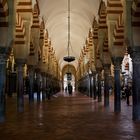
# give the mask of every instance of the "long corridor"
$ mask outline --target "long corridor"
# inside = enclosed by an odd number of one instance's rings
[[[113,111],[113,97],[110,97],[110,107],[107,109],[104,108],[103,103],[99,103],[88,97],[79,93],[75,93],[74,95],[70,97],[67,95],[64,96],[64,93],[58,93],[57,96],[43,102],[37,103],[36,101],[32,104],[29,105],[27,98],[25,96],[25,109],[24,113],[17,113],[16,108],[16,97],[7,98],[6,115],[6,120],[4,124],[0,124],[0,140],[59,140],[140,140],[140,124],[132,121],[132,106],[127,106],[125,101],[122,101],[122,110],[120,114],[115,114]]]

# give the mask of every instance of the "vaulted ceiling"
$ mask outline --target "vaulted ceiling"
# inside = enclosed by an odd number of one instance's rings
[[[38,0],[40,9],[40,16],[44,18],[46,26],[47,29],[52,43],[52,47],[54,48],[56,55],[56,56],[59,61],[60,66],[61,64],[61,68],[67,63],[63,61],[63,57],[68,55],[67,54],[68,26],[68,0]],[[81,50],[85,44],[85,41],[88,35],[89,30],[92,26],[92,23],[95,15],[98,19],[98,11],[99,5],[101,0],[70,0],[70,13],[71,19],[70,17],[71,33],[71,37],[70,42],[71,40],[71,47],[70,52],[74,57],[78,58]],[[70,62],[77,68],[77,59],[73,62]]]

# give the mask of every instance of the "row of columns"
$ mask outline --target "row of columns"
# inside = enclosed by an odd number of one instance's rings
[[[99,75],[98,74],[98,79],[96,82],[96,74],[91,74],[91,73],[87,75],[79,80],[77,84],[78,86],[78,90],[82,93],[83,93],[92,98],[95,100],[97,99],[99,103],[100,102],[102,101],[102,97],[101,84],[101,78],[100,80],[101,76]]]
[[[80,79],[78,82],[80,92],[84,92],[91,97],[93,97],[93,99],[96,99],[96,96],[98,96],[98,101],[101,102],[102,100],[102,88],[101,90],[102,84],[102,69],[97,69],[97,73],[88,75]],[[121,89],[120,76],[120,70],[122,59],[123,58],[115,58],[113,59],[114,69],[114,111],[116,112],[120,112],[121,110],[121,104],[120,93]],[[110,76],[110,65],[104,65],[104,97],[104,105],[105,107],[109,107],[109,89],[111,81]],[[97,74],[97,82],[96,79],[96,75]],[[97,86],[97,90],[96,88]]]
[[[51,94],[55,94],[56,92],[60,91],[60,69],[50,42],[48,39],[49,38],[46,30],[47,37],[44,40],[44,34],[45,26],[44,22],[39,23],[39,8],[37,0],[32,10],[32,0],[27,0],[26,2],[22,0],[16,1],[8,1],[2,0],[0,3],[1,6],[0,9],[3,13],[4,17],[0,15],[0,30],[4,37],[5,38],[0,39],[0,96],[0,122],[3,122],[5,119],[5,91],[6,69],[7,61],[10,55],[10,51],[13,50],[14,59],[13,63],[15,62],[16,66],[17,84],[17,112],[24,112],[24,92],[25,64],[27,68],[26,72],[29,80],[29,103],[32,103],[34,100],[34,83],[36,83],[37,93],[37,101],[40,101],[41,90],[42,92],[42,100],[45,100],[47,93]],[[6,18],[6,24],[3,24],[5,20]],[[10,10],[12,12],[5,13]],[[9,46],[5,46],[6,43]],[[5,9],[5,7],[8,8],[10,9]],[[47,55],[43,53],[47,53]]]
[[[11,50],[11,46],[13,45],[13,41],[15,28],[14,29],[15,21],[15,9],[14,0],[13,1],[9,1],[1,0],[0,3],[0,31],[1,35],[0,42],[0,122],[3,122],[5,119],[5,101],[6,97],[5,92],[6,74],[6,65],[9,53]]]
[[[133,86],[132,84],[133,90],[133,120],[140,120],[140,106],[139,85],[138,85],[140,81],[139,75],[140,71],[139,64],[140,66],[140,52],[139,41],[135,38],[140,34],[135,30],[136,28],[138,32],[139,26],[140,28],[139,23],[140,19],[138,15],[139,11],[139,6],[140,2],[138,1],[127,0],[122,2],[123,1],[113,1],[109,0],[107,4],[107,14],[106,11],[105,4],[102,0],[101,2],[99,12],[100,16],[99,14],[99,25],[97,25],[97,23],[94,18],[93,27],[93,46],[94,50],[96,53],[94,60],[95,65],[96,67],[96,71],[98,75],[97,81],[98,93],[97,91],[92,89],[94,89],[94,84],[93,86],[91,80],[94,76],[92,74],[92,78],[89,79],[85,76],[87,72],[82,65],[86,65],[85,64],[83,60],[84,54],[85,56],[87,52],[81,53],[81,57],[79,60],[79,69],[77,70],[78,74],[77,73],[78,77],[79,89],[82,92],[87,86],[88,82],[84,82],[88,80],[84,80],[87,79],[89,80],[91,86],[89,91],[94,95],[94,92],[98,95],[98,101],[101,101],[101,95],[100,97],[101,89],[101,72],[103,69],[104,77],[104,106],[107,107],[109,106],[109,76],[111,75],[110,70],[111,62],[114,66],[114,112],[120,112],[121,110],[121,98],[120,100],[121,92],[121,83],[120,79],[121,65],[125,51],[125,44],[131,51],[128,52],[133,55],[131,55],[133,63]],[[105,47],[104,43],[104,37],[106,37],[102,35],[107,35],[109,40],[108,45],[108,49],[103,47]],[[107,56],[110,56],[109,61],[108,60]],[[125,26],[123,25],[123,21],[124,19]],[[107,30],[108,34],[104,34]],[[107,18],[108,23],[107,21],[106,23],[106,18]],[[99,44],[96,42],[100,42]],[[110,50],[110,54],[109,52],[108,50]],[[92,59],[91,57],[89,61]],[[114,6],[119,5],[116,7]],[[105,19],[106,14],[107,16]],[[125,42],[126,44],[123,43]]]
[[[42,100],[45,100],[47,98],[47,94],[50,94],[51,96],[59,91],[60,91],[60,85],[59,80],[58,80],[51,75],[48,74],[44,72],[40,72],[39,70],[35,70],[35,72],[34,74],[33,70],[30,69],[29,82],[30,82],[29,89],[30,89],[29,94],[29,101],[31,104],[34,100],[34,83],[37,83],[35,84],[36,88],[37,96],[37,101],[39,101],[40,103],[41,97],[41,91],[42,93]],[[35,80],[35,75],[36,73],[36,78]]]

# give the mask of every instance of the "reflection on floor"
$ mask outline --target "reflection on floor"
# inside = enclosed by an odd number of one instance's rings
[[[81,94],[75,93],[70,98],[68,94],[59,93],[50,100],[47,100],[43,102],[37,103],[36,101],[32,104],[29,105],[27,97],[25,97],[25,112],[20,114],[16,112],[16,97],[7,98],[6,122],[0,125],[0,140],[42,140],[140,140],[140,123],[132,122],[132,106],[127,106],[125,101],[122,101],[122,112],[119,114],[115,114],[113,111],[113,97],[111,97],[110,102],[110,107],[106,109],[103,106],[103,102],[99,103],[88,97]]]

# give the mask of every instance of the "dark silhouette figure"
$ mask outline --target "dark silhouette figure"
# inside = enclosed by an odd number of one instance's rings
[[[51,98],[51,88],[49,86],[46,90],[46,96],[49,101]]]
[[[128,106],[130,104],[129,97],[131,94],[131,88],[127,85],[125,88],[126,100]]]
[[[67,93],[67,85],[65,88],[65,93]]]
[[[68,84],[68,89],[69,95],[72,95],[72,85],[70,84]]]

